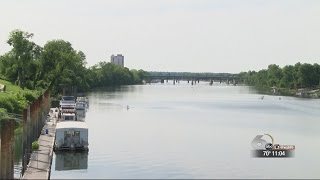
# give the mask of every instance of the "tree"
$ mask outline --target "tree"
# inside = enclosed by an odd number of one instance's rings
[[[278,65],[272,64],[268,66],[268,84],[270,87],[274,86],[278,86],[281,78],[282,78],[282,71]]]
[[[87,81],[85,63],[85,56],[83,52],[76,52],[72,47],[71,43],[63,40],[53,40],[46,43],[43,49],[41,60],[42,78],[57,92],[57,88],[61,85],[76,86],[81,89],[85,90],[89,88],[89,85]]]
[[[311,87],[319,84],[318,74],[317,73],[314,67],[310,64],[305,63],[301,65],[298,70],[299,83],[304,87]]]
[[[14,67],[16,67],[17,75],[18,75],[16,79],[17,80],[20,87],[24,89],[25,87],[25,82],[26,78],[30,72],[30,67],[32,63],[33,59],[36,55],[39,49],[39,47],[34,43],[29,40],[33,37],[33,33],[24,32],[20,30],[15,30],[10,33],[9,39],[7,42],[9,45],[13,47],[12,52],[11,52],[14,59]]]
[[[283,75],[280,82],[280,87],[290,88],[294,88],[295,86],[295,71],[294,66],[290,65],[285,66],[282,70],[283,74]]]

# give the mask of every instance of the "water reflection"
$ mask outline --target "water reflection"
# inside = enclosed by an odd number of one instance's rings
[[[78,153],[72,152],[61,152],[54,154],[56,155],[55,162],[55,170],[58,171],[76,170],[87,169],[88,167],[88,152],[76,152]]]
[[[52,170],[51,175],[52,179],[69,178],[73,179],[86,178],[118,178],[123,179],[128,178],[143,179],[147,178],[174,179],[238,178],[320,178],[320,172],[317,165],[320,161],[320,156],[317,152],[320,147],[317,142],[320,137],[319,100],[303,99],[282,96],[281,100],[276,96],[265,95],[263,100],[259,99],[262,95],[257,93],[255,89],[245,86],[234,86],[216,85],[210,86],[208,82],[201,82],[194,86],[182,81],[174,86],[172,83],[125,87],[111,90],[89,92],[90,108],[86,115],[86,121],[91,129],[89,139],[90,147],[89,168],[83,171],[66,171]],[[281,143],[293,144],[298,147],[296,157],[289,159],[255,159],[250,156],[252,138],[261,133],[271,133]],[[54,167],[61,163],[55,157]]]
[[[22,141],[23,139],[22,134],[21,130],[22,131],[21,127],[17,129],[16,128],[14,135],[14,176],[15,178],[19,177],[22,169],[22,153],[23,145]]]

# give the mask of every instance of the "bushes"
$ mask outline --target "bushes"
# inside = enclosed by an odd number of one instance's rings
[[[34,150],[38,150],[39,149],[39,145],[38,141],[34,141],[32,144],[32,148],[33,152]]]
[[[8,96],[6,97],[0,97],[0,102],[1,102],[0,104],[0,108],[4,108],[5,109],[9,112],[14,112],[14,107],[11,100],[12,100],[12,97]]]
[[[21,114],[23,110],[27,105],[28,103],[26,99],[23,94],[10,93],[6,93],[6,95],[4,96],[0,96],[0,108],[3,108],[7,110],[7,112],[12,113],[14,113]]]
[[[27,92],[23,92],[25,93],[23,94],[25,98],[28,102],[29,103],[30,103],[37,99],[38,95],[37,97],[37,94],[32,92],[26,91]]]

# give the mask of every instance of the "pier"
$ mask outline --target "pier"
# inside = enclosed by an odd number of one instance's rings
[[[58,114],[57,112],[54,112],[55,108],[51,108],[52,112],[54,113],[50,113],[49,122],[48,120],[45,124],[44,129],[48,129],[48,134],[45,133],[40,135],[38,140],[39,146],[39,150],[35,151],[32,152],[30,160],[26,170],[22,178],[23,179],[50,179],[51,165],[52,164],[53,150],[54,141],[55,137],[56,125]]]

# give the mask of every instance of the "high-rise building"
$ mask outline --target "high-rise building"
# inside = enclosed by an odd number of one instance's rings
[[[118,54],[115,56],[116,55],[111,55],[111,63],[118,65],[122,67],[124,67],[124,56],[122,54]]]

